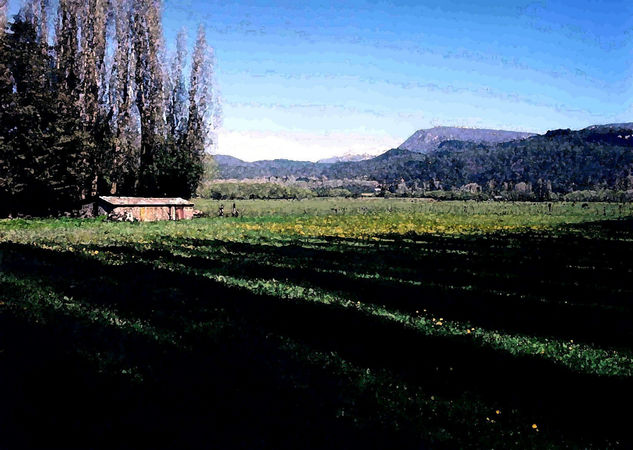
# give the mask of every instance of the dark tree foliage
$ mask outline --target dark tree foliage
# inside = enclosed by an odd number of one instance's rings
[[[48,2],[32,0],[0,33],[0,200],[0,216],[20,214],[42,215],[62,212],[95,195],[134,195],[191,197],[195,192],[203,174],[203,158],[211,125],[208,105],[214,102],[214,90],[205,84],[214,82],[203,74],[213,62],[208,56],[204,32],[199,33],[189,86],[182,69],[187,66],[184,40],[178,44],[177,70],[167,72],[163,58],[160,2],[155,0],[91,0],[90,4],[75,0],[59,0],[53,36],[48,35]],[[113,58],[110,64],[107,48],[112,48]]]
[[[10,31],[2,36],[0,52],[0,65],[2,72],[2,88],[0,112],[0,131],[2,171],[0,175],[0,183],[6,203],[2,205],[3,213],[51,213],[78,197],[84,176],[81,149],[82,136],[76,132],[78,118],[74,118],[71,111],[62,108],[64,101],[62,92],[54,88],[58,78],[46,43],[39,41],[35,25],[18,17],[10,26]]]

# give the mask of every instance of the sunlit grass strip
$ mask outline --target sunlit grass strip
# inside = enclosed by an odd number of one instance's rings
[[[479,287],[468,284],[455,285],[435,282],[431,280],[414,280],[400,278],[382,273],[358,273],[351,270],[331,269],[310,266],[310,271],[323,274],[340,275],[356,281],[373,280],[383,282],[389,282],[395,285],[404,285],[422,288],[438,288],[446,291],[465,292],[477,292],[497,297],[511,297],[515,300],[565,305],[569,303],[565,300],[548,298],[511,291]],[[209,254],[195,253],[196,257],[203,257],[209,261],[218,262],[225,264],[234,264],[237,256],[242,257],[241,262],[249,262],[262,267],[292,270],[300,266],[296,262],[286,263],[272,262],[252,257],[246,252],[232,253],[231,257],[222,257],[220,250],[215,253]],[[186,258],[191,258],[192,254],[182,249],[193,250],[193,246],[172,245],[170,249],[172,254]],[[583,306],[606,311],[610,310],[615,311],[619,310],[626,311],[625,308],[612,305],[596,303],[583,304]],[[481,276],[494,277],[496,273],[461,269],[470,276]],[[503,278],[508,280],[519,278],[515,275],[507,275]],[[404,270],[400,269],[399,272],[415,274],[413,270]],[[565,286],[565,283],[558,283],[558,286]],[[345,262],[338,265],[346,266]],[[216,271],[222,271],[221,267]],[[567,285],[573,285],[570,281]]]
[[[505,436],[522,444],[526,442],[538,442],[546,437],[530,430],[530,424],[516,411],[504,411],[502,417],[495,413],[496,406],[468,396],[454,399],[448,399],[398,379],[388,370],[362,367],[343,358],[335,352],[317,351],[288,337],[270,336],[279,348],[292,358],[316,369],[323,370],[345,379],[350,398],[343,400],[335,415],[341,420],[349,420],[360,426],[366,420],[378,420],[386,426],[414,427],[424,433],[422,437],[427,441],[439,443],[450,443],[466,430],[487,429],[499,436]],[[15,316],[21,316],[36,324],[55,320],[60,314],[82,322],[104,326],[113,326],[130,335],[137,334],[163,344],[183,348],[177,336],[169,330],[156,328],[146,321],[122,318],[114,312],[63,295],[36,279],[28,278],[18,278],[12,275],[0,273],[0,314],[4,310]],[[104,353],[80,344],[71,350],[89,361],[93,361],[101,371],[118,373],[138,383],[143,382],[144,376],[143,368],[129,366],[115,353]],[[374,412],[377,416],[368,417],[365,411],[357,410],[353,399],[362,395],[370,395],[375,398],[380,408]],[[217,323],[205,322],[190,327],[190,332],[202,337],[210,330],[215,330]],[[434,425],[441,422],[441,427]]]
[[[383,318],[414,329],[428,336],[468,336],[481,345],[504,351],[514,355],[531,355],[550,360],[574,370],[582,372],[613,376],[633,376],[633,355],[571,342],[562,342],[558,340],[522,335],[507,334],[484,329],[471,327],[456,321],[448,321],[425,314],[416,317],[386,308],[342,297],[317,288],[308,288],[276,280],[259,279],[249,280],[223,275],[213,275],[203,272],[198,274],[207,277],[231,287],[241,287],[253,292],[288,299],[338,305],[345,308],[354,308],[367,315]],[[182,266],[180,270],[192,270]]]
[[[18,278],[10,274],[0,273],[0,299],[2,306],[13,312],[38,321],[47,321],[46,314],[58,313],[93,324],[113,326],[127,333],[134,333],[139,334],[159,343],[180,346],[180,339],[176,334],[155,327],[146,321],[122,317],[114,311],[83,303],[75,298],[60,294],[47,286],[41,286],[37,279],[27,278]]]
[[[547,303],[566,304],[566,301],[524,294],[517,292],[486,288],[485,289],[470,285],[455,285],[435,282],[431,280],[414,280],[404,279],[382,273],[357,273],[340,269],[328,269],[311,266],[310,270],[317,273],[342,275],[351,279],[359,281],[368,280],[385,281],[401,285],[425,288],[436,288],[450,291],[463,292],[470,292],[475,291],[498,297],[512,297],[518,300]],[[257,258],[251,258],[248,252],[231,253],[231,258],[223,257],[221,247],[205,247],[201,248],[190,245],[180,245],[176,242],[172,242],[163,245],[165,249],[169,249],[172,254],[187,258],[193,256],[188,251],[197,250],[193,255],[203,257],[211,261],[227,264],[233,264],[235,256],[242,255],[244,261],[251,261],[260,266],[281,269],[296,269],[298,264],[263,261]],[[39,248],[61,251],[78,251],[88,255],[98,254],[100,250],[92,250],[94,245],[79,244],[75,247],[67,247],[56,242],[40,243]],[[138,242],[130,245],[130,247],[139,250],[150,250],[156,247],[149,243]],[[606,310],[617,310],[622,308],[615,306],[596,303],[583,305],[586,306]],[[494,273],[476,272],[477,275],[494,276]],[[476,271],[466,271],[472,276]],[[222,268],[218,268],[215,272],[221,272]]]
[[[337,305],[346,308],[354,308],[362,313],[392,321],[414,329],[428,336],[467,336],[482,346],[496,349],[515,355],[530,355],[552,361],[574,370],[586,373],[614,376],[633,376],[633,355],[629,352],[604,349],[588,345],[553,339],[517,334],[512,334],[472,327],[461,322],[444,320],[440,317],[435,318],[423,311],[416,316],[373,304],[368,304],[320,288],[304,286],[273,279],[249,279],[214,273],[188,267],[184,264],[168,263],[157,261],[143,261],[158,268],[201,276],[217,281],[228,287],[237,287],[246,289],[253,293],[275,296],[286,299]],[[120,264],[124,262],[121,256],[113,253],[106,256],[103,251],[99,256],[105,258],[109,264]],[[86,254],[96,257],[99,251],[93,249]]]
[[[460,322],[445,320],[441,317],[434,317],[431,312],[420,311],[416,316],[373,304],[369,304],[315,287],[308,287],[290,283],[282,280],[257,278],[249,279],[220,274],[214,274],[203,270],[191,268],[179,263],[166,263],[159,260],[142,262],[160,269],[200,276],[213,280],[231,288],[242,288],[256,294],[268,295],[287,300],[313,302],[354,309],[363,314],[384,319],[415,330],[427,336],[449,337],[460,336],[471,339],[480,346],[502,351],[514,355],[530,356],[548,360],[578,372],[609,376],[633,376],[633,354],[619,350],[610,350],[584,344],[520,334],[509,334],[472,326]],[[114,254],[107,257],[108,263],[121,264],[121,258]]]

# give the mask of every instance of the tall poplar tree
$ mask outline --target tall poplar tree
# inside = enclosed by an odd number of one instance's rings
[[[11,158],[12,156],[12,147],[8,141],[12,126],[11,121],[11,114],[13,111],[14,100],[13,89],[13,80],[9,65],[10,52],[9,44],[6,39],[5,29],[7,25],[6,17],[7,5],[5,1],[0,7],[0,198],[5,198],[7,202],[4,206],[0,205],[0,215],[7,215],[9,207],[8,204],[11,200],[13,170]]]
[[[19,210],[32,213],[44,213],[58,206],[71,195],[73,184],[65,175],[65,170],[57,152],[60,137],[56,126],[57,116],[57,102],[50,87],[52,78],[50,56],[41,50],[45,44],[38,35],[39,14],[29,9],[21,11],[9,28],[11,32],[3,37],[2,64],[4,75],[2,80],[3,102],[0,120],[2,127],[1,133],[4,143],[4,163],[7,167],[7,172],[2,175],[9,202],[9,209],[14,211]]]
[[[168,73],[165,78],[166,82],[166,130],[164,144],[158,164],[158,168],[160,175],[158,179],[158,189],[161,195],[172,196],[184,196],[188,192],[186,171],[188,170],[187,162],[186,135],[188,120],[188,97],[184,71],[187,56],[186,39],[186,32],[183,28],[179,33],[176,42],[176,50]]]
[[[214,133],[219,123],[221,112],[219,108],[219,99],[214,77],[214,56],[213,49],[208,45],[204,27],[200,25],[198,31],[196,43],[194,48],[189,87],[188,119],[184,145],[186,152],[185,159],[187,196],[193,195],[198,187],[204,171],[206,150],[213,145],[215,137]]]
[[[160,2],[156,0],[134,0],[134,17],[133,42],[136,61],[135,70],[136,106],[138,110],[140,125],[140,142],[139,175],[137,190],[141,195],[153,195],[157,193],[158,175],[157,163],[164,144],[163,134],[164,130],[164,85],[162,65],[160,60],[162,47],[162,32],[160,18]]]
[[[168,88],[166,112],[166,117],[168,129],[168,133],[179,138],[183,135],[187,127],[187,91],[184,70],[187,60],[187,41],[186,30],[182,29],[177,35],[176,46],[176,51],[172,62],[168,79]]]
[[[60,0],[58,6],[55,33],[54,53],[55,57],[55,74],[53,88],[56,94],[58,114],[57,126],[62,134],[63,149],[60,153],[68,164],[67,169],[69,177],[76,180],[78,193],[76,197],[85,198],[91,195],[90,187],[92,170],[91,142],[92,138],[85,125],[82,115],[83,100],[81,88],[81,82],[80,21],[82,4],[81,0]]]
[[[109,8],[109,0],[85,0],[79,9],[81,36],[80,49],[80,68],[81,74],[80,91],[82,98],[80,106],[80,115],[86,131],[92,138],[86,144],[89,148],[91,174],[89,184],[85,189],[92,196],[109,190],[109,169],[111,165],[111,136],[107,116],[106,95],[107,91],[106,74],[107,23]]]
[[[131,0],[114,0],[115,35],[114,40],[114,54],[109,87],[109,114],[113,137],[112,148],[110,193],[129,195],[134,194],[137,178],[140,136],[134,111],[136,97],[135,93],[134,77],[136,60],[133,45],[133,37],[134,25]]]

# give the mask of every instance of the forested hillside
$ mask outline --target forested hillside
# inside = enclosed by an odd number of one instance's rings
[[[545,194],[549,192],[570,192],[575,190],[604,189],[628,190],[633,188],[633,124],[614,124],[601,126],[593,126],[579,131],[557,130],[525,139],[495,144],[486,144],[458,141],[444,141],[437,150],[426,154],[400,149],[393,149],[375,158],[363,161],[330,164],[300,163],[289,161],[261,161],[253,163],[235,162],[224,164],[220,161],[220,174],[227,178],[242,178],[267,176],[326,177],[331,179],[368,178],[389,185],[404,183],[409,188],[428,190],[461,188],[472,184],[471,189],[492,192],[516,189]]]

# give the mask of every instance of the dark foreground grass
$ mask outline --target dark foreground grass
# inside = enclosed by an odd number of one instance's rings
[[[633,399],[632,229],[631,219],[601,220],[539,229],[525,228],[472,233],[409,233],[405,235],[375,231],[365,239],[338,237],[346,220],[333,218],[330,227],[338,231],[321,236],[278,233],[249,218],[238,221],[211,219],[175,224],[107,224],[96,221],[3,222],[0,237],[0,448],[353,448],[554,448],[567,447],[624,448],[632,446],[629,409]],[[288,218],[272,223],[294,228],[298,219]]]

